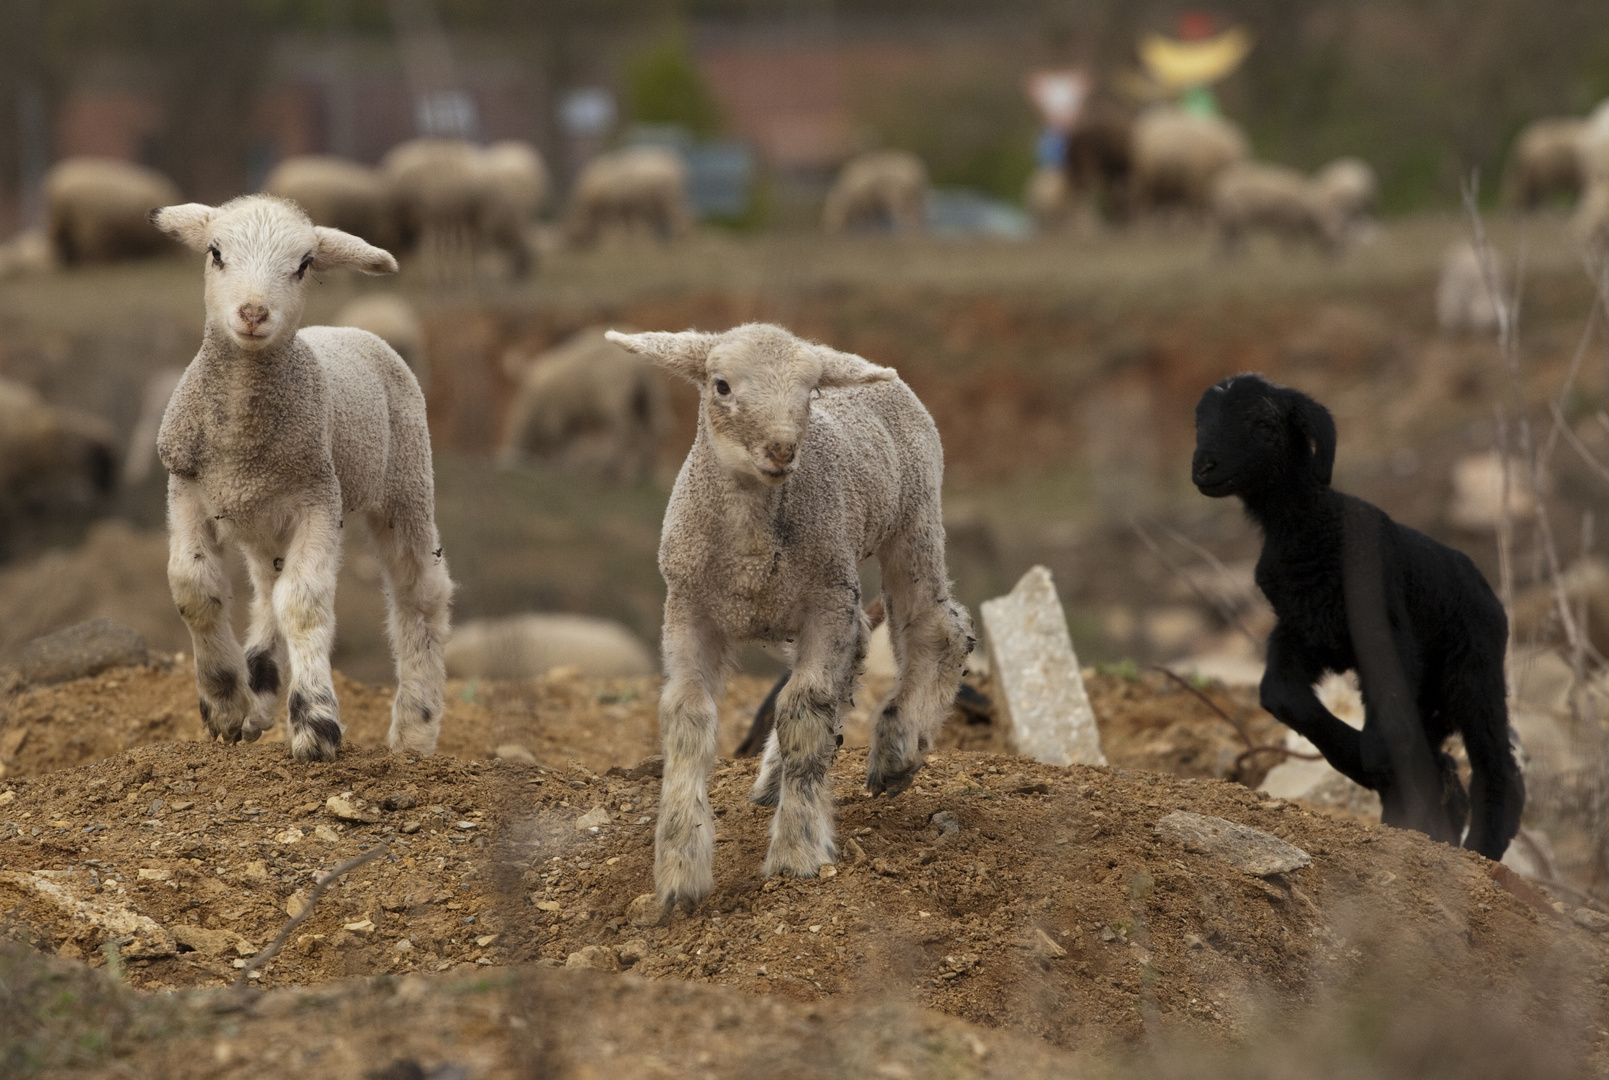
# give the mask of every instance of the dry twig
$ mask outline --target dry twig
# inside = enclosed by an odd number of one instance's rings
[[[387,852],[389,846],[382,844],[338,865],[318,878],[312,891],[300,911],[289,919],[272,942],[249,961],[239,974],[232,987],[237,990],[245,985],[251,974],[272,959],[281,949],[291,933],[307,918],[326,889],[340,877],[369,863]]]

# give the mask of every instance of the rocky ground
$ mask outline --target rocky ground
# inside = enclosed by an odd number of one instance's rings
[[[355,1075],[401,1059],[404,1076],[761,1075],[739,1066],[773,1055],[801,1075],[1063,1075],[1078,1055],[1125,1055],[1178,1038],[1228,1046],[1268,1021],[1305,1015],[1351,986],[1413,986],[1413,1000],[1474,1009],[1501,1002],[1505,1016],[1551,1031],[1567,1062],[1609,1063],[1609,917],[1543,895],[1468,852],[1266,797],[1227,779],[1243,742],[1227,721],[1192,692],[1163,677],[1093,676],[1090,686],[1113,768],[1050,768],[1008,755],[994,726],[953,719],[920,781],[897,799],[867,799],[858,780],[865,753],[850,748],[834,768],[842,862],[816,881],[760,879],[770,813],[746,802],[755,763],[722,759],[711,782],[718,823],[715,893],[696,913],[665,918],[648,903],[656,800],[653,681],[591,682],[562,674],[528,684],[457,684],[436,757],[394,757],[382,749],[387,693],[344,680],[338,685],[352,738],[337,764],[298,766],[276,740],[235,747],[199,742],[188,665],[171,658],[15,696],[0,730],[0,900],[8,937],[33,949],[9,954],[8,994],[84,979],[77,998],[129,1013],[78,1053],[78,1071],[119,1068],[150,1076]],[[1158,821],[1180,809],[1227,819],[1287,840],[1312,857],[1303,868],[1259,877],[1158,832]],[[383,855],[332,884],[240,998],[218,996],[306,902],[324,871],[375,847]],[[736,685],[723,708],[722,752],[735,744],[766,684],[751,678]],[[1244,696],[1213,688],[1207,696],[1260,741],[1273,730]],[[39,1043],[14,1016],[6,1051]],[[812,1051],[812,1033],[831,1033],[832,1051]]]

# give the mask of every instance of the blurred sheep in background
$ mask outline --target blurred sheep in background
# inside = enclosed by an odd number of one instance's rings
[[[92,158],[70,158],[49,169],[44,182],[48,235],[52,251],[62,265],[117,261],[178,251],[175,245],[150,224],[149,215],[155,208],[180,202],[180,193],[172,181],[157,171],[119,160]]]
[[[918,234],[923,231],[928,187],[928,173],[922,161],[914,155],[903,151],[874,151],[855,158],[843,167],[827,198],[823,212],[823,226],[829,234],[863,230],[889,231],[901,234]]]
[[[582,245],[592,244],[608,233],[646,234],[664,241],[680,237],[690,232],[693,216],[687,195],[687,169],[675,152],[655,147],[636,147],[605,153],[589,163],[577,179],[570,199],[566,221],[566,234],[571,243]]]

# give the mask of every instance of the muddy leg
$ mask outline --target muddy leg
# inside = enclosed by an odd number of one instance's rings
[[[200,712],[208,733],[229,742],[238,742],[253,702],[247,686],[246,660],[232,630],[230,615],[231,592],[216,524],[207,511],[193,482],[171,475],[169,487],[170,554],[168,572],[171,594],[190,632],[194,649]]]

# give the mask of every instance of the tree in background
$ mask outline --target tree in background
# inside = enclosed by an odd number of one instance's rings
[[[672,27],[661,34],[657,40],[632,55],[625,66],[625,103],[627,116],[637,124],[680,125],[698,137],[710,137],[719,133],[721,126],[719,109],[691,57],[684,32],[678,27]]]

